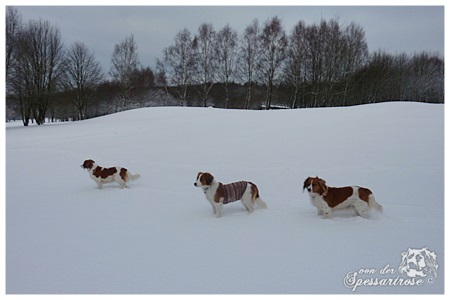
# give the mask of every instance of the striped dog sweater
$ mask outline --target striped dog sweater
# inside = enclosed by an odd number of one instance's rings
[[[248,183],[247,181],[238,181],[240,182],[236,182],[228,184],[223,184],[223,188],[224,194],[223,204],[227,204],[241,199],[247,187]]]

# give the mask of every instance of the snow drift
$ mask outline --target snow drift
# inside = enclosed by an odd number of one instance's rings
[[[444,106],[416,103],[383,103],[356,107],[268,111],[246,111],[205,108],[151,108],[134,110],[80,122],[30,127],[6,127],[6,292],[10,294],[106,293],[147,294],[228,294],[375,293],[444,293]],[[304,178],[317,175],[325,179],[330,186],[359,185],[370,188],[384,209],[383,216],[364,219],[349,211],[334,213],[330,220],[319,217],[302,188]],[[249,180],[257,184],[268,208],[249,215],[239,202],[224,206],[221,218],[215,218],[202,192],[193,185],[198,171],[211,172],[217,180],[226,183],[239,180]],[[414,280],[397,271],[403,252],[425,247],[437,255],[437,276],[422,278],[422,285],[388,284],[388,280]],[[88,157],[105,167],[119,165],[143,176],[123,190],[113,183],[99,190],[80,165]]]

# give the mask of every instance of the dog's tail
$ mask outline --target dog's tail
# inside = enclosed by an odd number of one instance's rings
[[[370,193],[368,201],[369,207],[376,209],[379,213],[383,213],[383,208],[375,199],[374,195]]]
[[[127,174],[127,181],[133,181],[139,179],[141,177],[140,174],[134,174],[134,175],[129,172]]]
[[[267,206],[266,202],[265,202],[260,198],[262,197],[259,197],[255,199],[255,203],[258,209],[259,208],[267,208]]]
[[[258,209],[262,209],[267,208],[267,207],[266,203],[262,200],[259,194],[259,191],[256,185],[250,182],[252,190],[252,197],[254,208]]]
[[[267,208],[267,206],[265,202],[258,196],[260,195],[258,195],[254,202],[255,206],[255,208],[259,209],[263,209]]]

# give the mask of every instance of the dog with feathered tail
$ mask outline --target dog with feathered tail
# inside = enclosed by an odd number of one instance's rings
[[[240,200],[248,212],[251,213],[257,208],[267,208],[266,204],[260,197],[258,188],[254,183],[246,181],[241,181],[228,184],[222,184],[221,182],[217,182],[212,174],[205,172],[199,172],[194,186],[201,187],[207,199],[210,203],[216,217],[220,217],[222,211],[223,205]]]
[[[104,183],[108,183],[117,182],[123,190],[130,181],[137,180],[141,176],[138,174],[131,174],[126,168],[120,167],[115,167],[105,168],[100,166],[96,164],[94,160],[90,159],[85,160],[81,167],[85,169],[89,172],[90,177],[96,182],[99,189],[102,189]]]

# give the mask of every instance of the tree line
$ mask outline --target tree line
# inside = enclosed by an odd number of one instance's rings
[[[300,20],[290,32],[286,31],[280,18],[275,16],[261,24],[255,19],[240,34],[228,24],[217,31],[211,23],[201,23],[197,32],[192,33],[186,28],[177,33],[172,44],[163,49],[162,57],[157,59],[155,71],[140,64],[137,45],[132,34],[116,45],[113,50],[109,72],[105,73],[93,53],[81,41],[66,47],[62,42],[62,36],[58,29],[47,21],[30,21],[24,24],[18,11],[12,7],[6,7],[6,70],[7,116],[18,110],[25,127],[32,120],[41,125],[48,119],[82,119],[137,107],[169,105],[192,106],[211,106],[227,108],[257,109],[341,106],[399,100],[444,103],[444,59],[428,52],[392,55],[380,50],[369,54],[364,29],[355,23],[344,26],[334,19],[309,25]]]

